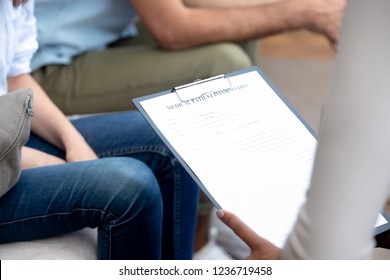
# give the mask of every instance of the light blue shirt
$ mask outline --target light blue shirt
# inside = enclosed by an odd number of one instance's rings
[[[12,77],[31,72],[30,71],[30,61],[33,54],[37,48],[35,19],[33,15],[33,1],[30,0],[27,4],[14,8],[11,0],[0,0],[0,95],[7,93],[7,77]]]
[[[34,56],[31,65],[32,69],[35,70],[45,65],[54,64],[67,64],[76,56],[87,51],[104,49],[110,43],[116,41],[121,38],[138,35],[134,24],[137,18],[133,9],[128,0],[35,0],[35,15],[37,19],[39,49]]]

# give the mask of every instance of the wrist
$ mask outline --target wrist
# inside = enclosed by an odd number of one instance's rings
[[[285,8],[280,10],[284,10],[286,11],[286,15],[285,19],[286,23],[286,31],[290,31],[297,30],[301,29],[307,26],[307,22],[309,22],[309,18],[312,14],[308,11],[307,7],[301,4],[303,2],[299,1],[296,1],[291,0],[287,1],[284,1]]]
[[[65,129],[64,132],[61,133],[61,137],[60,135],[62,145],[65,151],[67,151],[71,149],[76,146],[79,146],[81,142],[82,143],[84,144],[86,142],[83,136],[72,126],[68,129]]]

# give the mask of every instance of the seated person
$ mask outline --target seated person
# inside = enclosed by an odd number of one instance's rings
[[[317,151],[309,190],[306,201],[302,207],[296,222],[283,247],[279,248],[258,235],[231,213],[227,211],[219,211],[219,217],[239,235],[252,249],[248,259],[370,259],[377,257],[373,232],[379,213],[385,206],[390,193],[390,174],[388,168],[390,164],[390,150],[388,146],[390,139],[390,131],[388,124],[390,113],[388,106],[390,99],[389,91],[390,61],[388,54],[390,39],[388,35],[390,2],[382,0],[372,1],[349,1],[343,23],[338,55],[332,83],[323,111],[319,133]],[[379,250],[383,258],[390,258],[390,253],[383,254],[383,250]],[[376,26],[382,26],[376,32],[372,32]],[[374,84],[371,77],[375,77]]]
[[[0,198],[0,243],[5,243],[45,238],[78,230],[87,227],[98,229],[98,239],[97,258],[104,259],[191,259],[196,219],[198,195],[198,187],[152,130],[139,113],[134,112],[102,115],[82,118],[70,122],[60,110],[53,104],[44,91],[29,73],[30,59],[37,48],[35,19],[33,15],[34,1],[5,0],[0,2],[0,81],[0,94],[28,87],[34,91],[34,116],[32,120],[32,132],[28,143],[22,150],[22,174],[15,186]]]

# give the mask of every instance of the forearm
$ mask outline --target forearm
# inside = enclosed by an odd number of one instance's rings
[[[261,4],[266,4],[273,3],[281,1],[289,1],[287,0],[183,0],[183,1],[187,6],[198,7],[238,7],[253,6]]]
[[[32,131],[47,141],[61,149],[67,150],[68,146],[70,146],[73,141],[77,141],[81,136],[60,110],[54,104],[35,80],[29,74],[25,74],[16,77],[8,78],[8,86],[10,91],[22,88],[31,88],[33,92],[34,117],[32,119]]]
[[[180,49],[217,42],[232,41],[240,41],[257,38],[289,30],[299,29],[303,26],[306,16],[303,5],[295,5],[294,1],[286,1],[278,2],[266,5],[260,5],[249,7],[200,8],[191,8],[187,7],[180,1],[131,0],[131,2],[138,13],[142,21],[146,25],[161,47],[169,49]]]
[[[52,155],[46,153],[39,150],[28,147],[23,147],[22,150],[22,169],[26,169],[38,167],[65,163],[66,161],[62,159]]]

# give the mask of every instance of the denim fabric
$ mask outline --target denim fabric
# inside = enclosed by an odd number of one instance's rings
[[[28,240],[48,237],[88,227],[98,227],[98,259],[191,259],[196,220],[198,196],[198,187],[138,112],[128,112],[80,118],[72,122],[101,159],[93,161],[70,163],[24,170],[18,183],[13,189],[0,199],[0,243]],[[27,145],[64,158],[65,153],[32,134]]]

